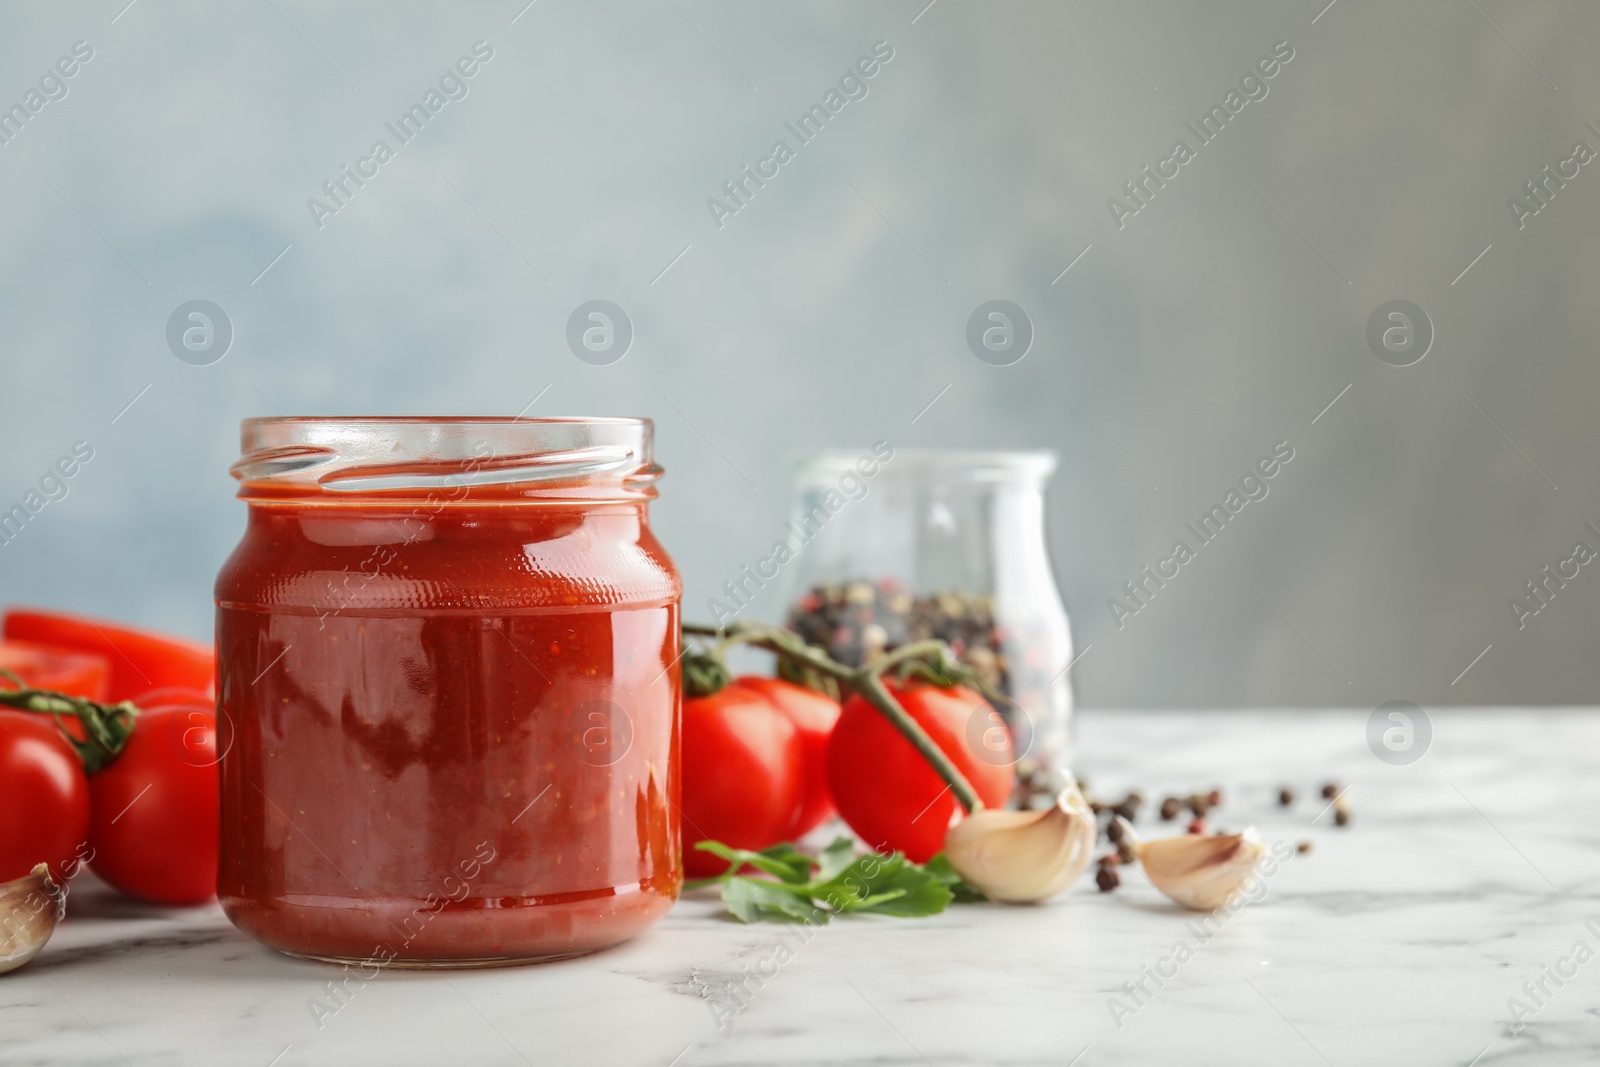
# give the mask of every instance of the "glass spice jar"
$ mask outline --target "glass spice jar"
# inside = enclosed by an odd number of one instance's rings
[[[789,529],[797,559],[784,573],[780,596],[787,609],[786,625],[842,662],[854,665],[906,643],[933,638],[946,640],[963,662],[1004,698],[974,709],[967,736],[974,752],[1008,760],[1015,754],[1018,806],[1046,804],[1071,780],[1073,694],[1067,670],[1075,655],[1068,617],[1051,570],[1044,530],[1044,487],[1057,462],[1053,452],[894,450],[881,445],[876,453],[826,450],[803,458],[796,469],[796,501]],[[994,744],[998,721],[1009,731],[1012,745]]]
[[[220,900],[232,922],[274,948],[324,961],[412,966],[485,966],[575,955],[610,945],[646,929],[670,908],[682,884],[678,823],[679,576],[648,526],[647,503],[656,496],[651,422],[639,419],[276,418],[247,420],[242,426],[243,456],[233,469],[248,507],[248,529],[216,580],[220,721],[231,738],[221,762]]]

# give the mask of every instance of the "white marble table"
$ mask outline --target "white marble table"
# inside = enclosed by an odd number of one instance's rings
[[[1267,839],[1316,844],[1267,880],[1267,894],[1202,944],[1180,913],[1134,873],[1115,894],[1099,895],[1088,879],[1048,907],[964,906],[927,920],[845,919],[820,931],[735,1008],[725,982],[773,956],[785,927],[737,925],[704,896],[682,902],[661,925],[635,942],[589,958],[535,967],[443,974],[389,971],[366,984],[319,1030],[308,1006],[334,972],[266,950],[232,929],[215,907],[175,912],[128,903],[93,885],[75,889],[74,914],[31,967],[0,979],[0,1062],[8,1064],[191,1064],[295,1067],[304,1064],[588,1064],[690,1067],[736,1064],[1070,1065],[1153,1064],[1574,1064],[1600,1061],[1600,963],[1570,957],[1578,940],[1599,952],[1600,714],[1593,711],[1434,711],[1432,750],[1413,766],[1387,766],[1367,750],[1365,712],[1089,713],[1081,724],[1082,763],[1103,794],[1134,783],[1156,801],[1164,791],[1220,784],[1230,796],[1214,822],[1228,828],[1254,821]],[[1182,940],[1196,953],[1141,1006],[1122,990]],[[1349,782],[1354,824],[1337,830],[1313,790],[1330,777]],[[1577,974],[1534,1001],[1522,986],[1549,966]],[[1303,798],[1286,814],[1274,803],[1279,783],[1297,785]],[[1537,1009],[1514,1034],[1509,997]],[[1138,1008],[1115,1025],[1109,998]]]

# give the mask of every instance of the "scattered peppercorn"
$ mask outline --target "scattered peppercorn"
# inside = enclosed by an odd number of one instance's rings
[[[1206,799],[1208,806],[1213,808],[1221,806],[1223,802],[1222,794],[1219,789],[1213,789],[1207,794]]]
[[[1102,867],[1097,871],[1095,880],[1100,892],[1109,892],[1117,888],[1120,884],[1120,876],[1114,867]]]
[[[1188,824],[1187,833],[1194,834],[1205,834],[1207,831],[1207,825],[1204,819],[1197,817]]]
[[[1340,787],[1335,783],[1331,782],[1324,785],[1321,790],[1321,796],[1325,799],[1332,799],[1338,795],[1340,791]]]
[[[1100,857],[1098,863],[1101,868],[1111,868],[1117,866],[1120,861],[1119,853],[1111,852]]]
[[[1170,821],[1178,816],[1183,806],[1182,802],[1177,797],[1169,796],[1162,801],[1160,809],[1160,818],[1164,821]]]
[[[1312,842],[1308,840],[1305,840],[1298,843],[1296,847],[1296,851],[1301,854],[1309,853],[1311,851],[1313,846]]]
[[[1128,823],[1120,815],[1114,815],[1108,824],[1106,831],[1108,839],[1113,843],[1122,862],[1131,863],[1137,862],[1136,837]]]
[[[1284,787],[1280,789],[1278,796],[1278,802],[1280,806],[1285,807],[1292,806],[1296,798],[1294,791],[1290,788]]]
[[[1131,823],[1136,820],[1138,810],[1142,802],[1142,796],[1136,792],[1130,792],[1125,798],[1110,809],[1113,813],[1125,819]]]
[[[1350,823],[1351,817],[1350,810],[1342,796],[1336,799],[1334,803],[1334,820],[1336,825],[1341,827],[1346,826]]]
[[[1208,813],[1210,805],[1206,796],[1197,793],[1192,795],[1187,799],[1186,803],[1190,811],[1197,817],[1203,817]]]

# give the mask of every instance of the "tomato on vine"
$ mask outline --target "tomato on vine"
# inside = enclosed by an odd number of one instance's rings
[[[67,878],[86,860],[107,883],[132,895],[163,904],[195,904],[214,897],[218,865],[218,743],[213,707],[209,695],[190,688],[171,688],[146,695],[144,710],[129,701],[111,705],[31,687],[15,674],[0,672],[10,688],[0,688],[0,715],[0,875],[14,867],[24,874],[39,862],[51,863],[52,873]]]
[[[0,710],[0,835],[0,883],[25,876],[40,861],[49,864],[52,878],[62,879],[75,872],[76,861],[83,856],[90,822],[90,789],[80,759],[51,718],[23,711]]]
[[[912,862],[926,862],[942,849],[946,831],[961,810],[956,797],[923,755],[866,698],[858,694],[846,701],[827,748],[827,775],[833,799],[843,820],[871,847],[903,852]],[[1014,774],[1010,737],[988,738],[980,751],[968,736],[975,713],[988,720],[990,706],[982,695],[964,686],[943,687],[920,681],[902,683],[884,680],[890,694],[965,777],[985,806],[1003,808],[1012,789]]]
[[[167,905],[197,904],[215,896],[219,851],[218,742],[214,714],[208,704],[177,705],[143,710],[119,755],[89,779],[91,810],[89,841],[93,851],[92,870],[109,884],[131,895]]]

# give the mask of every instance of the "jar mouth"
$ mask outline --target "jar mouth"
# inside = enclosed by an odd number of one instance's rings
[[[890,459],[880,461],[875,480],[917,480],[931,483],[969,481],[1017,482],[1042,482],[1055,471],[1059,456],[1054,450],[962,450],[919,448],[900,448],[894,450]],[[803,454],[794,459],[795,480],[803,486],[816,482],[831,482],[872,453],[868,448],[855,449],[827,449]]]
[[[644,418],[584,417],[284,416],[246,419],[241,422],[241,457],[231,468],[243,498],[315,497],[327,503],[348,499],[402,499],[447,494],[448,502],[523,497],[553,499],[632,500],[653,498],[662,469],[653,462],[653,422]]]

